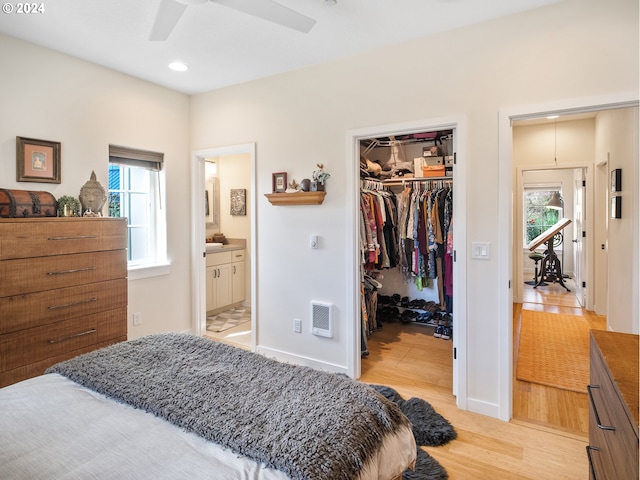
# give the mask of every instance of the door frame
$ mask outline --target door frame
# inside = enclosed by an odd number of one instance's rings
[[[255,193],[257,189],[256,180],[256,143],[251,143],[220,147],[215,147],[192,151],[191,156],[191,221],[192,243],[191,247],[192,269],[192,333],[199,336],[205,335],[206,329],[206,262],[205,258],[206,252],[205,241],[206,231],[204,219],[206,214],[203,200],[205,189],[205,170],[204,163],[206,158],[245,154],[250,156],[250,165],[251,173],[250,184],[254,194],[250,195],[250,200],[247,204],[251,217],[250,273],[251,277],[251,313],[252,339],[251,350],[255,352],[258,334],[257,325],[257,252],[257,201]]]
[[[639,106],[638,92],[624,92],[616,94],[581,98],[567,99],[549,103],[505,108],[499,110],[498,115],[498,232],[498,295],[500,324],[499,335],[499,348],[501,355],[499,365],[499,419],[510,421],[512,413],[513,391],[513,292],[511,287],[513,280],[514,231],[513,226],[513,197],[514,193],[513,178],[513,141],[512,120],[532,118],[558,114],[573,114]]]
[[[347,308],[354,320],[348,334],[348,373],[355,378],[359,378],[361,373],[360,310],[360,254],[359,250],[360,170],[360,152],[359,143],[361,139],[448,129],[454,129],[454,149],[456,156],[454,183],[453,207],[455,214],[454,231],[453,300],[454,320],[455,324],[453,339],[454,354],[453,369],[453,390],[458,408],[467,411],[467,351],[466,252],[466,164],[466,117],[462,115],[428,119],[406,123],[386,125],[349,130],[346,137],[347,151],[346,157],[351,159],[352,168],[347,169],[348,182],[352,187],[349,202],[352,207],[347,209],[347,225],[351,226],[347,233],[349,268],[352,275],[347,294]]]

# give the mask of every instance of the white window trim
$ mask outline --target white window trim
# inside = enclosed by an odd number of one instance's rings
[[[140,265],[133,265],[128,267],[128,280],[136,280],[153,277],[165,275],[169,275],[171,272],[171,262],[167,262],[163,263]]]

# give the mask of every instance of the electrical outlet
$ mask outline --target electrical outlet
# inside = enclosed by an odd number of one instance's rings
[[[299,319],[294,319],[294,332],[297,333],[301,333],[301,320]]]
[[[137,312],[133,314],[133,324],[134,326],[141,325],[142,323],[142,314],[141,312]]]

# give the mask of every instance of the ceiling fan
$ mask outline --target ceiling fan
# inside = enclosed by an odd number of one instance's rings
[[[299,13],[272,0],[161,0],[151,32],[149,40],[154,41],[161,41],[166,40],[188,6],[201,5],[210,1],[277,24],[291,28],[307,34],[315,24],[315,20]]]

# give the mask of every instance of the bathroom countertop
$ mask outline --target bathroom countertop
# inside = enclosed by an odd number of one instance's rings
[[[218,246],[212,246],[206,244],[206,253],[211,254],[224,251],[233,251],[242,250],[246,249],[246,243],[244,241],[236,243],[229,243]]]

